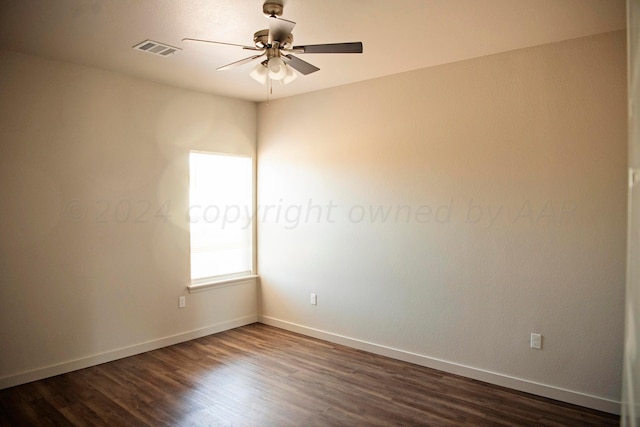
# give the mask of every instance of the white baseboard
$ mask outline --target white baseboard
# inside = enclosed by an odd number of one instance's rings
[[[297,324],[267,316],[262,315],[258,317],[261,323],[342,345],[403,361],[504,387],[560,401],[619,415],[621,410],[621,403],[616,401],[539,383],[455,363],[377,344]]]
[[[209,335],[257,322],[258,315],[251,315],[219,323],[202,328],[117,349],[65,362],[7,376],[0,378],[0,389],[6,388],[70,372],[142,353]]]

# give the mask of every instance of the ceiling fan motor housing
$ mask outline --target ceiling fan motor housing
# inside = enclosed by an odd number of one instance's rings
[[[269,38],[269,29],[265,29],[256,32],[253,39],[256,47],[260,49],[268,48],[269,46],[268,38]],[[293,43],[293,34],[289,34],[284,42],[281,42],[278,47],[286,49],[292,47]]]

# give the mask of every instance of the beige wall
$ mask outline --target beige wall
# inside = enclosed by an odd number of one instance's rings
[[[174,342],[255,320],[257,312],[255,283],[189,295],[185,288],[189,281],[189,242],[187,213],[188,193],[188,150],[193,149],[255,155],[256,104],[176,89],[107,72],[4,52],[0,53],[0,179],[2,183],[0,234],[0,387]],[[178,310],[178,296],[186,294],[187,308]]]
[[[473,59],[261,104],[258,109],[259,251],[262,319],[268,323],[397,354],[411,355],[416,360],[491,374],[486,378],[555,396],[609,409],[620,399],[625,267],[626,121],[625,33],[617,32]],[[543,351],[529,349],[530,332],[543,333]],[[371,217],[371,209],[391,212],[386,220]],[[318,306],[309,305],[309,293],[318,293]]]
[[[629,116],[629,152],[628,167],[634,169],[635,181],[629,190],[627,273],[626,300],[626,318],[622,400],[623,406],[621,425],[625,427],[640,427],[640,265],[638,261],[640,254],[640,115],[639,107],[640,103],[640,0],[629,0],[627,11],[628,37],[629,89],[628,94]]]

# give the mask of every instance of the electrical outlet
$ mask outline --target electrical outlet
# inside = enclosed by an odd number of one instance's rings
[[[311,293],[310,296],[310,304],[313,305],[317,305],[317,294],[313,293]]]
[[[179,299],[179,308],[185,308],[186,306],[186,300],[185,296],[180,296]]]
[[[540,334],[535,333],[531,333],[530,342],[530,347],[534,349],[538,349],[541,350],[542,348],[542,335]]]

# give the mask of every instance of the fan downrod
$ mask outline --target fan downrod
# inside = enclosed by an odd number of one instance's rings
[[[268,1],[263,4],[263,13],[269,17],[280,16],[283,14],[283,5],[281,1]]]

